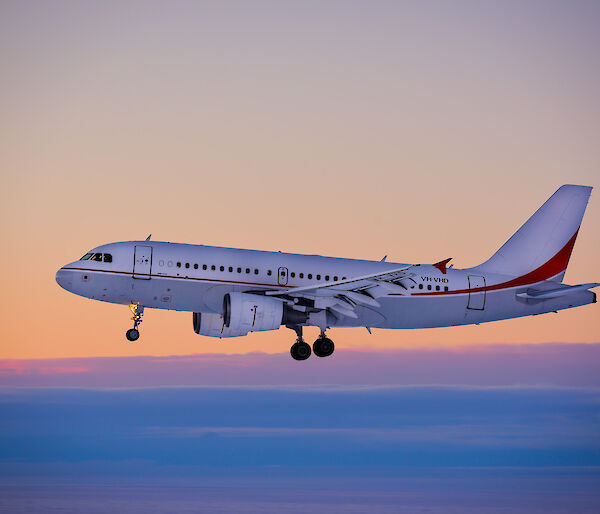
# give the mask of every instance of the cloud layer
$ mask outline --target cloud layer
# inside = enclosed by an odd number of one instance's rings
[[[64,359],[0,360],[0,386],[138,387],[181,386],[289,385],[308,386],[327,384],[350,385],[390,385],[433,384],[495,386],[516,385],[542,385],[584,387],[600,387],[600,376],[597,372],[597,364],[600,360],[600,344],[540,344],[536,345],[491,345],[451,349],[420,349],[383,352],[364,352],[340,350],[328,359],[312,358],[304,362],[295,362],[286,354],[261,354],[227,355],[211,354],[165,357],[108,357]]]
[[[245,466],[351,466],[374,467],[391,466],[600,466],[600,391],[579,389],[394,387],[369,389],[346,388],[309,390],[302,388],[211,388],[203,387],[116,390],[52,389],[3,389],[0,399],[4,422],[0,429],[2,461],[29,462],[146,460],[162,465]]]

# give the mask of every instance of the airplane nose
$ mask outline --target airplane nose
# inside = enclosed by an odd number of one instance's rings
[[[56,276],[56,282],[64,289],[68,291],[72,288],[73,283],[72,282],[72,273],[74,272],[68,270],[64,268],[62,268],[57,271]]]

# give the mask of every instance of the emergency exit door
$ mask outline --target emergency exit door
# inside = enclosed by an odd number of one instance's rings
[[[486,296],[485,286],[486,287],[485,277],[473,275],[468,275],[469,287],[469,298],[467,308],[475,310],[484,310],[485,306]]]
[[[133,278],[140,279],[151,279],[152,252],[152,247],[148,246],[142,246],[136,245],[134,251],[134,257]]]

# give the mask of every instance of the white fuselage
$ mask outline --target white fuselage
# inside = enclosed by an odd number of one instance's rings
[[[294,288],[396,269],[403,264],[394,263],[272,252],[150,241],[132,241],[103,245],[91,251],[108,253],[112,256],[111,262],[79,260],[62,267],[57,274],[57,282],[70,292],[96,300],[122,304],[134,304],[150,308],[209,313],[222,313],[224,295],[233,292],[259,292],[283,287]],[[404,294],[390,294],[377,299],[381,307],[356,306],[357,317],[338,316],[327,324],[331,326],[361,326],[398,329],[438,327],[471,324],[544,313],[595,302],[595,294],[589,291],[580,291],[554,298],[531,302],[516,295],[535,287],[539,289],[555,287],[558,283],[534,273],[521,277],[484,273],[476,268],[441,270],[431,265],[414,267],[411,285]]]

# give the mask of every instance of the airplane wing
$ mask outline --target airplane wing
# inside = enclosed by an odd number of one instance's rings
[[[354,277],[342,280],[325,282],[299,287],[289,287],[266,291],[265,295],[279,298],[285,301],[294,309],[301,311],[329,310],[335,315],[340,315],[357,318],[355,310],[356,306],[364,306],[374,308],[381,307],[376,299],[391,292],[402,295],[407,294],[409,289],[415,282],[410,278],[412,269],[420,265],[410,265],[403,267],[376,273]]]

